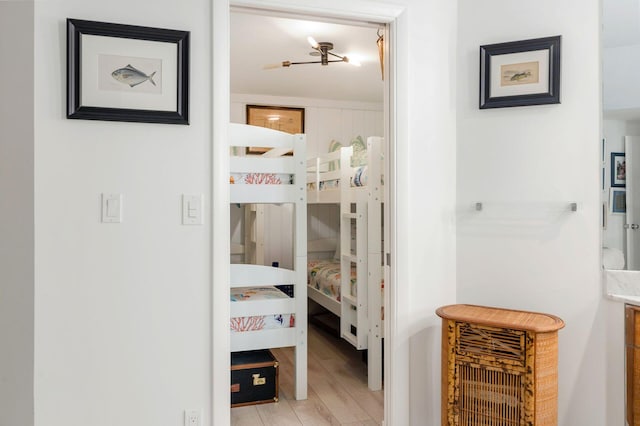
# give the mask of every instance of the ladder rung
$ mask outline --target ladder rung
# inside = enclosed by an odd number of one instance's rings
[[[357,300],[354,296],[350,295],[346,295],[342,297],[342,301],[344,302],[348,302],[350,305],[358,307],[357,306]]]
[[[343,254],[342,257],[342,259],[352,263],[357,263],[357,256],[352,254]]]
[[[343,213],[342,216],[343,219],[357,219],[357,214],[355,213]]]

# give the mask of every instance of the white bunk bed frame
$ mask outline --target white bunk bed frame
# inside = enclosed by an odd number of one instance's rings
[[[268,266],[248,264],[230,264],[230,288],[253,286],[270,286],[288,284],[294,285],[294,296],[284,299],[232,302],[230,308],[230,318],[263,315],[294,313],[295,317],[295,327],[287,328],[231,333],[231,351],[239,351],[285,347],[295,347],[295,398],[299,400],[307,398],[307,299],[306,268],[307,262],[306,241],[307,219],[306,215],[305,166],[305,135],[294,135],[265,128],[238,124],[230,124],[230,147],[265,147],[273,149],[261,156],[232,156],[230,160],[230,171],[244,173],[248,172],[263,173],[289,174],[294,176],[294,184],[268,185],[230,184],[230,202],[243,204],[258,203],[290,203],[294,205],[294,249],[293,270]],[[280,156],[288,151],[293,151],[293,156]]]
[[[380,287],[382,276],[382,246],[381,208],[383,199],[381,148],[383,139],[379,137],[368,137],[367,142],[367,166],[368,182],[366,186],[354,187],[349,183],[355,167],[351,167],[351,158],[353,154],[353,147],[345,147],[333,152],[307,161],[307,182],[316,184],[314,188],[308,191],[308,203],[338,203],[340,207],[340,253],[341,275],[341,302],[336,301],[312,287],[308,288],[308,297],[340,317],[340,335],[358,349],[368,351],[368,387],[372,390],[379,390],[382,386],[382,346],[383,328],[381,314],[383,305]],[[350,271],[352,263],[356,265],[357,285],[357,297],[351,296]],[[339,185],[334,188],[321,190],[321,182],[340,179]],[[356,253],[351,252],[351,224],[355,224],[356,232]],[[331,170],[330,165],[334,165],[336,170]],[[355,203],[355,212],[351,209]]]

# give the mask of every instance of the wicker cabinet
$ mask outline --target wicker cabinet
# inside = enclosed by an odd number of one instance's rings
[[[563,321],[554,315],[470,305],[450,305],[439,308],[436,312],[442,319],[442,426],[483,426],[487,425],[502,426],[557,426],[557,364],[558,344],[557,331],[564,326]]]

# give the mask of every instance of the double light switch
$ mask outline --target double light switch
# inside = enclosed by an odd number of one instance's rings
[[[183,194],[182,199],[182,225],[203,225],[203,195],[191,195]],[[102,223],[122,223],[122,218],[123,202],[122,194],[102,193]]]

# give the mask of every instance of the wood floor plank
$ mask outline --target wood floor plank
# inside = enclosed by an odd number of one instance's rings
[[[307,400],[295,400],[290,402],[292,408],[303,425],[326,426],[336,426],[341,424],[337,418],[333,415],[329,409],[312,389],[311,391],[310,389]]]
[[[280,393],[290,400],[289,402],[293,410],[304,425],[316,425],[320,426],[329,425],[340,425],[339,421],[332,415],[330,411],[311,388],[308,389],[308,399],[299,401],[294,399],[294,385],[292,376],[293,366],[291,359],[292,355],[288,356],[283,352],[288,349],[278,349],[272,351],[280,364]]]
[[[308,373],[309,387],[314,390],[322,401],[329,409],[336,418],[342,423],[346,423],[371,419],[368,415],[357,403],[340,383],[334,380],[329,372],[315,356],[313,353],[309,353]]]
[[[349,374],[353,371],[357,371],[358,368],[353,366],[352,363],[346,363],[335,360],[325,360],[327,369],[333,378],[342,385],[364,411],[368,413],[370,417],[377,421],[382,421],[384,416],[384,393],[382,390],[378,391],[369,391],[366,374],[357,375]]]
[[[261,425],[262,421],[257,411],[256,406],[246,406],[244,407],[239,407],[231,409],[231,426],[252,426]]]
[[[295,401],[294,396],[294,386],[292,374],[293,370],[293,351],[288,348],[273,350],[274,355],[279,362],[280,366],[280,394],[289,399],[290,405],[298,417],[304,425],[340,425],[339,421],[332,415],[330,411],[311,388],[308,389],[308,400]]]
[[[298,426],[302,424],[293,410],[289,402],[286,398],[280,398],[277,403],[264,404],[256,406],[259,415],[263,425],[268,426]]]

